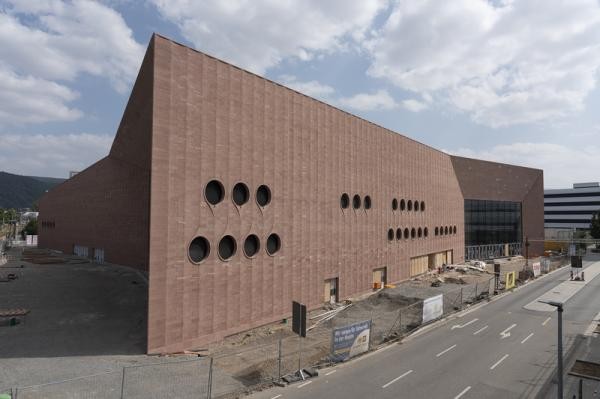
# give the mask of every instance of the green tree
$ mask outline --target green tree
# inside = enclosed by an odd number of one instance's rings
[[[600,210],[596,212],[595,212],[592,217],[590,227],[590,232],[591,236],[595,239],[600,239]]]
[[[22,236],[24,237],[27,235],[37,235],[38,229],[38,224],[36,219],[34,219],[29,221],[22,231]]]

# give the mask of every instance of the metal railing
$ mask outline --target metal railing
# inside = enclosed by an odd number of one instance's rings
[[[509,256],[522,255],[522,243],[504,243],[500,244],[494,244],[471,246],[465,246],[465,260],[473,260],[478,259],[478,260],[498,258]]]

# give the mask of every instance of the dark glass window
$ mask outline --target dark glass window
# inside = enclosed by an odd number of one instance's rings
[[[518,242],[522,241],[521,203],[517,202],[480,200],[465,200],[465,245],[476,245],[497,244]],[[456,233],[454,225],[451,232]]]
[[[262,185],[258,187],[256,194],[256,200],[259,206],[263,207],[269,204],[271,200],[271,191],[269,187],[265,185]]]
[[[359,209],[361,205],[361,199],[359,195],[357,193],[353,198],[353,208],[355,209]]]
[[[400,208],[403,212],[406,208],[406,203],[404,199],[401,199],[400,204]]]
[[[394,210],[394,211],[398,209],[398,201],[395,197],[392,201],[392,210]]]
[[[240,182],[233,187],[232,194],[232,196],[233,200],[236,205],[240,206],[248,202],[250,196],[248,187],[244,183]]]
[[[209,255],[210,251],[210,245],[207,239],[201,236],[197,236],[190,244],[188,250],[190,260],[194,263],[199,263],[205,259]]]
[[[408,211],[412,211],[412,201],[410,200],[408,200],[407,207]]]
[[[388,240],[391,241],[394,239],[394,231],[393,229],[389,229],[388,232]]]
[[[399,240],[402,238],[402,232],[401,228],[398,228],[396,231],[396,239]]]
[[[340,200],[340,205],[342,209],[347,209],[349,206],[349,197],[347,193],[343,193]]]
[[[367,209],[371,209],[372,204],[371,203],[371,197],[367,195],[364,199],[364,208]]]

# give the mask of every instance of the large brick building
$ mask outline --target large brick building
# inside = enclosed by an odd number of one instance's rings
[[[543,239],[543,176],[540,170],[450,156],[413,140],[202,53],[156,35],[150,43],[109,155],[46,194],[40,202],[40,246],[103,258],[108,262],[132,266],[148,272],[148,352],[176,351],[196,347],[231,334],[289,316],[293,299],[315,307],[330,299],[340,299],[369,290],[384,283],[404,280],[445,263],[464,261],[467,246],[494,245],[507,253],[518,252],[525,237]],[[534,242],[529,249],[531,254],[541,253],[542,247]]]

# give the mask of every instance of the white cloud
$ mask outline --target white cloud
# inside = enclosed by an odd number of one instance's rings
[[[399,105],[386,90],[382,89],[374,93],[362,93],[349,97],[341,98],[337,101],[343,106],[362,111],[385,110],[390,110],[398,107]]]
[[[68,177],[68,171],[74,170],[78,171],[82,170],[108,154],[113,138],[113,136],[82,133],[80,134],[54,135],[32,134],[0,134],[0,170],[17,174],[56,177]]]
[[[291,75],[283,75],[279,77],[280,84],[312,97],[320,99],[324,101],[328,100],[335,92],[334,88],[330,86],[326,85],[314,80],[308,81],[298,81],[296,77]]]
[[[295,58],[306,61],[323,52],[328,52],[340,49],[349,43],[362,41],[367,33],[375,16],[388,4],[386,0],[370,0],[358,1],[336,0],[325,1],[313,0],[298,1],[244,0],[233,1],[207,0],[200,1],[184,0],[151,0],[166,19],[178,25],[182,35],[199,49],[257,73],[262,74],[269,68],[279,64],[284,58]]]
[[[490,2],[482,0],[458,0],[449,2],[401,0],[395,3],[392,13],[381,29],[366,45],[373,59],[369,72],[373,76],[387,79],[400,88],[418,93],[433,92],[440,99],[467,113],[478,123],[496,127],[555,119],[575,113],[583,109],[586,96],[595,88],[600,64],[600,6],[596,0],[579,0],[559,3],[540,0],[526,0],[515,2]]]
[[[17,105],[8,103],[5,94],[0,101],[0,108],[17,112],[10,118],[0,115],[0,123],[36,123],[54,120],[71,120],[82,114],[66,105],[77,96],[66,84],[71,84],[80,74],[84,73],[107,78],[114,89],[121,93],[127,92],[136,74],[145,49],[134,39],[131,31],[119,13],[99,3],[83,0],[66,1],[56,0],[35,1],[31,0],[7,1],[0,9],[0,70],[3,77],[23,82],[22,91],[18,85],[12,85],[9,97],[15,100]]]
[[[406,100],[403,100],[402,103],[403,107],[410,111],[415,112],[419,112],[427,108],[428,108],[428,104],[425,103],[414,99],[410,99]]]
[[[582,146],[572,147],[551,143],[535,143],[523,142],[511,144],[495,146],[488,150],[479,151],[463,148],[452,150],[446,152],[456,155],[537,168],[544,170],[544,188],[570,188],[574,182],[600,181],[600,146],[587,144]]]

